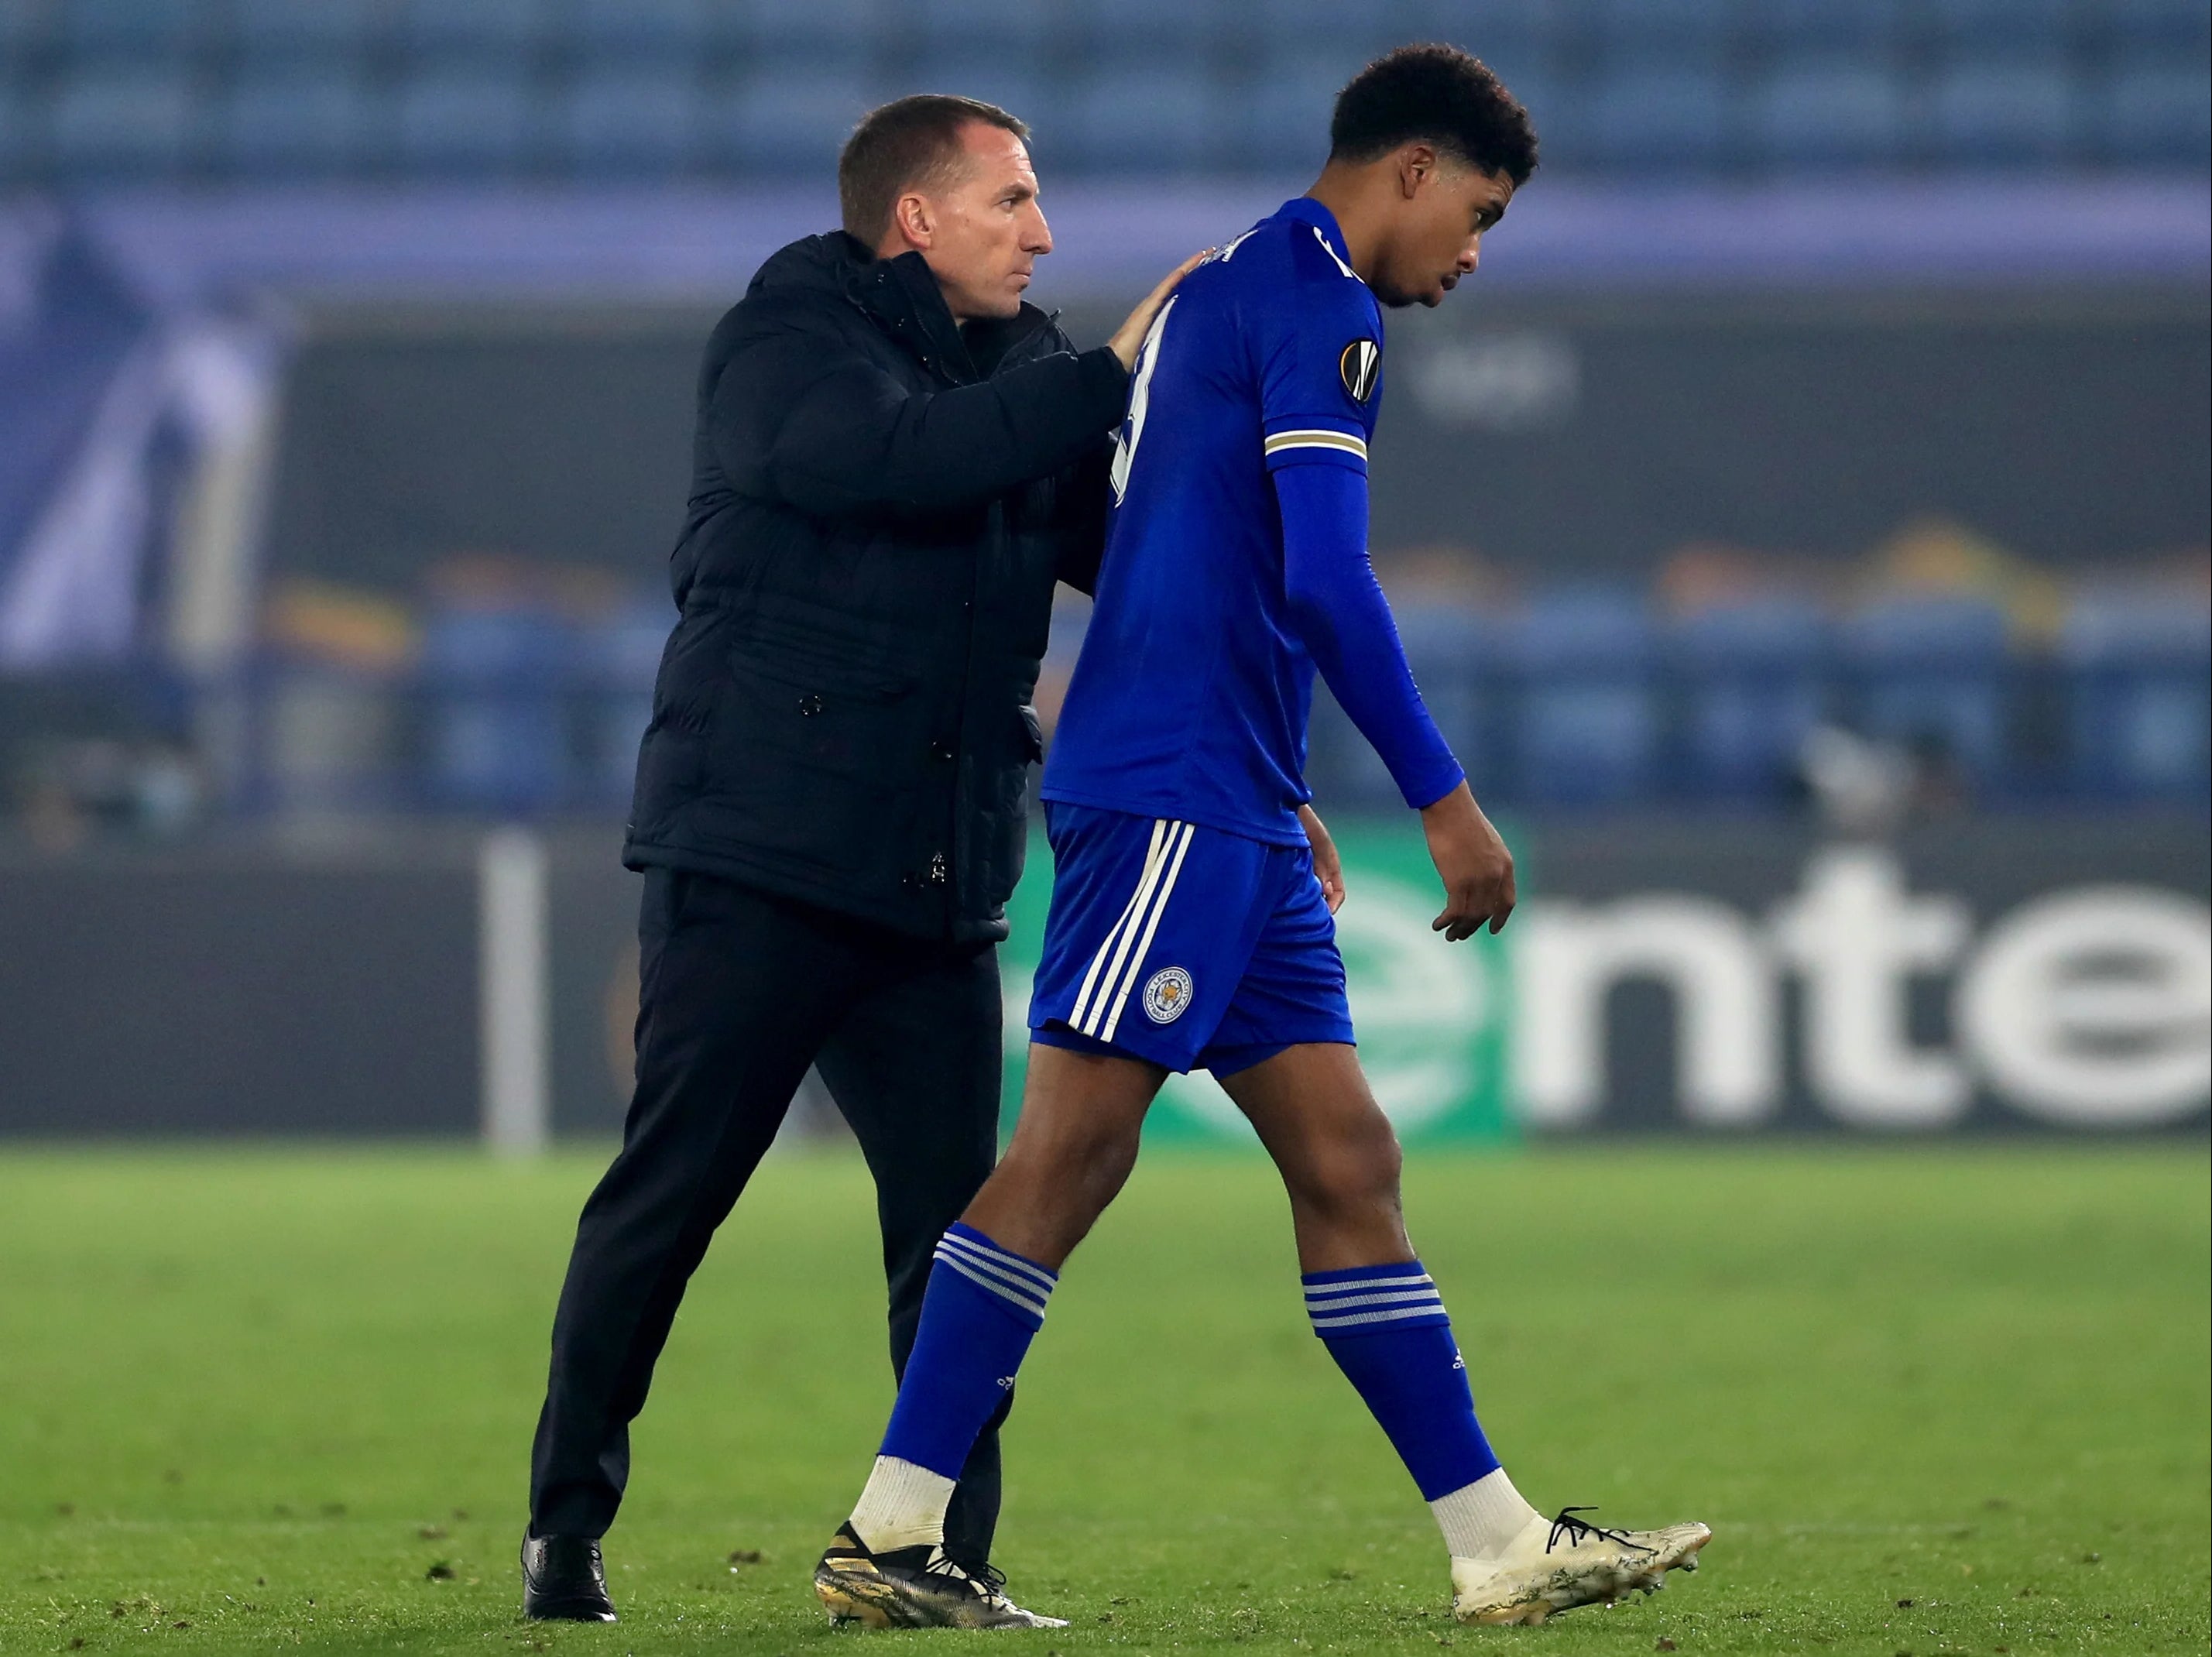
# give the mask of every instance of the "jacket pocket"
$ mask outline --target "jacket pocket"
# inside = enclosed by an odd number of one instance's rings
[[[704,842],[758,859],[763,858],[859,878],[855,889],[892,888],[901,873],[925,866],[927,851],[916,839],[917,800],[912,789],[870,785],[857,777],[826,771],[788,756],[764,754],[742,773],[730,774],[695,804],[692,817]]]
[[[736,673],[842,699],[882,703],[897,701],[915,689],[916,678],[890,671],[880,665],[850,659],[783,635],[757,634],[732,642],[730,665]]]
[[[912,691],[919,682],[919,671],[892,657],[870,628],[824,606],[787,599],[774,604],[763,597],[732,623],[726,648],[728,660],[737,671],[828,694],[874,701],[892,701]]]
[[[911,768],[927,748],[927,712],[915,677],[783,647],[783,643],[754,640],[746,646],[732,646],[726,707],[733,740],[745,747],[801,761],[812,768],[859,779],[886,777]]]

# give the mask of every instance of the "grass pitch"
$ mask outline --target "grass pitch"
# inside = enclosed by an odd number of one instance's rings
[[[1066,1632],[988,1636],[1030,1652],[1543,1650],[1547,1652],[2202,1653],[2208,1644],[2208,1175],[2204,1149],[1601,1149],[1419,1162],[1407,1181],[1414,1232],[1452,1307],[1486,1420],[1521,1485],[1540,1505],[1594,1502],[1617,1523],[1704,1518],[1717,1531],[1704,1569],[1652,1599],[1527,1630],[1465,1630],[1450,1623],[1440,1546],[1412,1486],[1304,1324],[1282,1200],[1264,1163],[1229,1157],[1152,1158],[1066,1277],[1013,1418],[1001,1560],[1023,1599],[1074,1618]],[[849,1653],[981,1636],[832,1634],[806,1587],[813,1557],[860,1485],[890,1399],[869,1193],[856,1161],[796,1154],[766,1168],[694,1286],[638,1433],[632,1498],[608,1545],[622,1624],[550,1630],[519,1621],[514,1558],[548,1320],[573,1219],[599,1156],[504,1168],[458,1151],[9,1151],[0,1157],[0,1652]]]

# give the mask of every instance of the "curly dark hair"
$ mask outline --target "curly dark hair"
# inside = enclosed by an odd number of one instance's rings
[[[1336,102],[1330,128],[1331,159],[1357,164],[1375,161],[1407,142],[1425,142],[1482,171],[1505,174],[1517,189],[1537,166],[1537,139],[1527,112],[1482,61],[1461,49],[1440,43],[1401,46],[1372,61],[1342,89]]]

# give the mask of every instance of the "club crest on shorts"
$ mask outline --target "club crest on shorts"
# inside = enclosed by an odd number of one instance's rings
[[[1340,372],[1342,383],[1349,396],[1357,403],[1366,404],[1375,392],[1378,377],[1381,352],[1380,345],[1371,339],[1361,338],[1353,341],[1345,347],[1340,357]]]
[[[1167,967],[1155,973],[1145,984],[1142,993],[1143,1009],[1154,1023],[1167,1024],[1180,1017],[1191,1001],[1192,980],[1189,973],[1179,967]]]

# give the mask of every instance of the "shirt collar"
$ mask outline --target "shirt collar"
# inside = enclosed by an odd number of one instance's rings
[[[1310,197],[1303,196],[1288,200],[1279,210],[1275,217],[1293,219],[1315,227],[1340,259],[1349,268],[1349,250],[1338,222],[1331,210]]]

